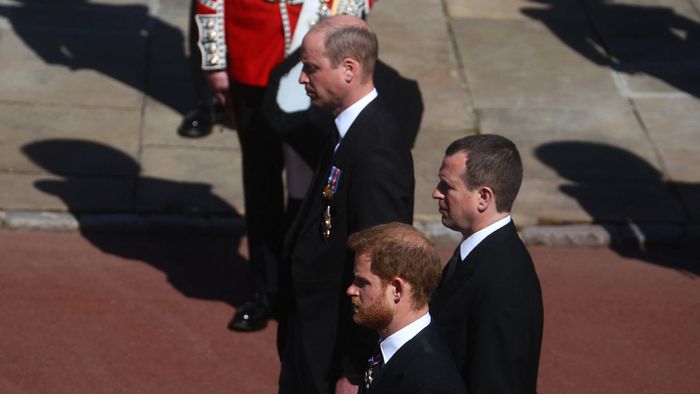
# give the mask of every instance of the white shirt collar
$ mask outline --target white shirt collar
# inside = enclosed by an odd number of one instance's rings
[[[373,100],[379,95],[374,88],[371,92],[341,112],[335,119],[336,126],[340,135],[340,139],[344,138],[351,125],[363,109]]]
[[[410,340],[431,323],[430,313],[427,313],[380,342],[380,347],[385,365],[389,360],[404,344]]]
[[[511,221],[511,216],[509,215],[504,218],[497,221],[473,234],[461,242],[460,247],[460,256],[462,261],[466,258],[473,249],[488,236],[494,232],[507,224]]]

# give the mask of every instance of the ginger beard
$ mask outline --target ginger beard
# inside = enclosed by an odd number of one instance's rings
[[[358,325],[376,330],[382,329],[388,326],[391,322],[393,318],[393,310],[385,295],[387,284],[382,284],[382,295],[376,298],[371,304],[364,306],[360,304],[359,298],[352,298],[353,308],[353,321]]]

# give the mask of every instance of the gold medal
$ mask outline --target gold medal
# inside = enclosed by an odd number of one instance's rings
[[[323,188],[322,195],[323,197],[327,199],[330,199],[332,196],[333,191],[331,185],[327,185]]]
[[[329,238],[332,226],[331,219],[330,208],[330,204],[327,204],[325,208],[323,213],[321,234],[323,239],[325,240]]]

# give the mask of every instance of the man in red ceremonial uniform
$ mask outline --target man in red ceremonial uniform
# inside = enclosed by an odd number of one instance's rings
[[[194,15],[198,33],[198,41],[205,78],[216,98],[234,113],[242,154],[243,177],[246,224],[251,268],[254,279],[254,293],[250,300],[240,307],[228,326],[235,330],[252,331],[264,328],[270,315],[270,304],[277,291],[278,264],[286,227],[284,193],[282,173],[286,160],[289,173],[293,162],[302,160],[289,148],[283,150],[283,143],[265,120],[261,108],[271,70],[299,45],[303,36],[312,24],[322,17],[338,13],[366,16],[372,0],[196,0]],[[290,203],[288,209],[300,202],[312,175],[309,169],[294,180],[288,179]]]

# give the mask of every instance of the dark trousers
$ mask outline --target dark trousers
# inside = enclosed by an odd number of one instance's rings
[[[327,382],[320,382],[315,380],[311,372],[312,368],[308,363],[303,350],[299,333],[299,329],[296,325],[296,319],[287,317],[286,324],[280,324],[278,328],[278,347],[280,334],[285,336],[284,347],[281,351],[281,370],[279,380],[279,389],[278,394],[312,394],[331,393],[334,388],[335,380],[330,384]]]
[[[207,107],[212,104],[212,94],[204,77],[202,70],[200,50],[198,46],[198,32],[194,16],[195,16],[195,1],[193,0],[190,6],[189,28],[188,41],[190,55],[189,57],[193,83],[196,96],[200,105],[207,106],[206,110],[211,110]]]
[[[265,88],[236,84],[232,84],[231,93],[236,112],[237,129],[242,155],[242,165],[245,207],[245,217],[248,240],[251,269],[254,279],[254,291],[271,296],[277,295],[279,263],[286,226],[284,211],[284,193],[282,175],[284,162],[280,139],[265,121],[261,109]]]

